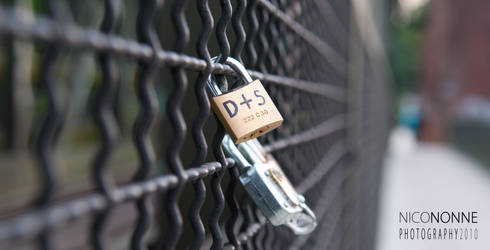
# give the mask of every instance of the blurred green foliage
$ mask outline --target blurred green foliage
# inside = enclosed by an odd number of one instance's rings
[[[394,74],[396,101],[404,93],[408,91],[414,92],[418,89],[417,76],[420,64],[420,56],[419,52],[421,48],[424,24],[427,14],[427,6],[424,6],[416,10],[408,16],[402,16],[400,13],[399,6],[395,3],[391,15],[391,21],[390,40],[388,44],[388,51],[390,63]]]

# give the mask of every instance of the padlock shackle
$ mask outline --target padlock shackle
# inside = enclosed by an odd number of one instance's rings
[[[237,163],[240,168],[246,168],[250,166],[254,166],[256,164],[264,164],[267,160],[265,156],[265,152],[261,146],[257,139],[255,139],[245,142],[236,145],[232,140],[228,134],[223,137],[222,145],[225,149]]]
[[[265,156],[265,151],[261,150],[262,147],[258,148],[257,144],[261,145],[260,144],[257,139],[253,139],[239,144],[237,146],[240,152],[241,152],[247,156],[244,157],[249,158],[252,162],[252,164],[258,164],[265,163],[267,160]]]
[[[293,230],[296,235],[305,235],[310,233],[316,228],[317,224],[317,220],[315,215],[313,211],[303,202],[302,201],[299,205],[302,209],[302,213],[296,216],[297,218],[293,219],[289,221],[284,225],[288,226],[291,230]]]
[[[246,84],[250,83],[254,80],[252,78],[245,67],[237,60],[231,57],[227,57],[227,59],[225,63],[231,67],[239,76],[243,83]]]
[[[255,139],[245,142],[236,145],[228,134],[223,137],[222,145],[228,153],[236,162],[241,170],[243,170],[256,164],[264,164],[267,160],[265,156],[265,151],[261,151],[257,144],[261,145],[260,144],[257,139]]]
[[[240,171],[242,171],[252,166],[253,164],[248,161],[243,155],[234,143],[231,138],[227,133],[222,140],[222,145],[225,149],[225,150],[235,161],[237,165],[240,169]]]
[[[238,75],[242,82],[245,84],[251,83],[253,80],[245,67],[237,60],[231,57],[227,57],[226,61],[224,63],[231,67]],[[207,80],[207,84],[211,91],[214,96],[222,95],[223,91],[220,87],[219,87],[217,83],[212,80],[212,75],[210,75]],[[211,63],[215,63],[219,61],[221,57],[221,55],[219,55],[212,58],[211,59]]]

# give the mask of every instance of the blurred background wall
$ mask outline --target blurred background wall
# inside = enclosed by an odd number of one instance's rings
[[[488,101],[490,97],[490,73],[488,65],[488,58],[490,58],[490,16],[488,12],[490,8],[490,2],[483,0],[460,1],[454,0],[433,0],[430,5],[421,53],[422,62],[421,66],[420,79],[421,84],[420,89],[423,101],[423,123],[421,138],[428,141],[446,141],[450,139],[455,120],[472,118],[486,120],[490,118],[487,112],[486,117],[479,116],[471,117],[472,107],[480,101],[483,108],[490,108]]]
[[[490,73],[487,61],[490,56],[490,17],[488,13],[490,2],[483,0],[460,1],[454,0],[402,0],[392,1],[391,24],[391,35],[389,39],[390,59],[394,76],[394,87],[396,95],[396,110],[399,122],[413,129],[421,141],[448,143],[477,159],[486,165],[490,165],[490,155],[484,151],[490,146]]]

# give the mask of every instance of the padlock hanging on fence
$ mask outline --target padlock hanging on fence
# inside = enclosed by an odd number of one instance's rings
[[[224,93],[217,84],[213,81],[210,75],[207,83],[213,95],[211,102],[211,106],[235,144],[238,144],[262,135],[282,125],[283,119],[277,108],[259,80],[253,80],[245,68],[240,62],[228,56],[225,63],[237,72],[238,76],[244,85]],[[218,56],[211,59],[215,63],[219,58]]]
[[[225,83],[223,90],[209,76],[208,85],[214,96],[212,100],[213,109],[228,132],[222,142],[223,148],[227,155],[233,158],[240,173],[239,179],[254,202],[268,220],[275,226],[285,225],[292,229],[294,233],[299,235],[311,233],[317,225],[316,216],[307,205],[304,197],[297,193],[273,156],[265,151],[256,137],[266,133],[279,126],[283,121],[282,117],[260,82],[252,79],[241,63],[229,56],[226,61],[238,74],[240,78],[245,85],[230,92],[223,94],[227,87]],[[268,117],[253,113],[266,109]],[[247,99],[250,94],[256,97],[255,101],[251,99]],[[218,61],[219,57],[213,57],[212,62]],[[246,120],[246,118],[255,115],[254,119]],[[236,105],[247,105],[241,109]],[[232,111],[228,105],[237,109]],[[237,103],[241,98],[243,103]]]

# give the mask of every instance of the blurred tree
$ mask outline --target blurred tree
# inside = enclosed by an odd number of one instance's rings
[[[410,13],[408,15],[403,13],[401,6],[398,1],[392,1],[390,41],[388,42],[389,58],[395,78],[395,100],[398,100],[400,96],[408,91],[414,92],[417,88],[417,76],[419,61],[420,61],[418,51],[420,51],[421,45],[421,39],[427,11],[427,5],[423,5]]]

